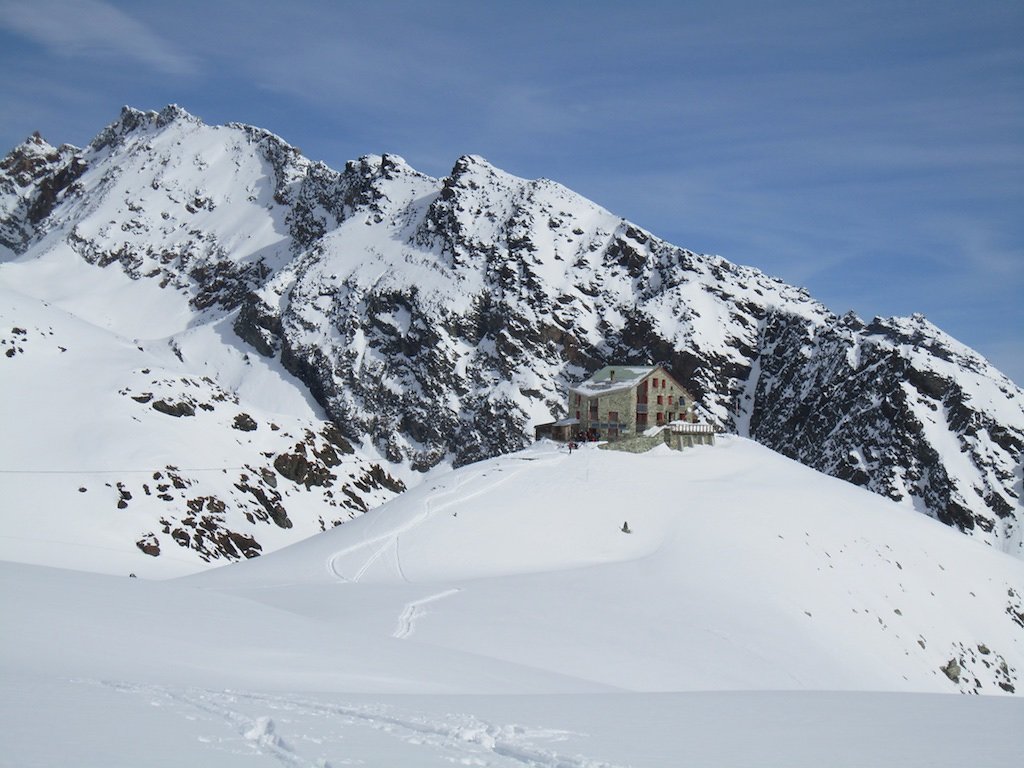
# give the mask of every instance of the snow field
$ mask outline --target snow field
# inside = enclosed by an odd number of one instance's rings
[[[1021,669],[1021,633],[1007,611],[1024,578],[1018,561],[961,538],[944,526],[855,487],[821,475],[741,438],[722,438],[716,447],[635,455],[601,451],[590,445],[571,456],[552,444],[472,465],[424,483],[368,516],[245,565],[197,575],[189,580],[294,607],[306,588],[339,584],[334,600],[368,607],[363,590],[407,596],[389,610],[373,607],[379,631],[630,690],[811,689],[941,691],[957,690],[938,669],[963,647],[987,646],[1015,669]],[[979,661],[973,672],[982,692],[1001,693],[999,674]],[[634,533],[620,532],[626,520]]]
[[[439,765],[608,767],[890,765],[1014,765],[1023,747],[1019,698],[933,695],[960,690],[1002,694],[992,662],[1001,658],[1015,674],[1022,666],[1020,630],[1007,613],[1006,594],[1023,584],[1020,561],[980,545],[920,515],[796,464],[744,439],[724,438],[714,447],[631,455],[585,447],[571,455],[550,443],[432,477],[369,515],[261,558],[169,581],[150,581],[8,563],[0,563],[2,711],[12,734],[5,751],[17,766],[82,761],[106,765]],[[965,660],[959,688],[938,669],[953,655]],[[59,717],[62,738],[50,737]]]

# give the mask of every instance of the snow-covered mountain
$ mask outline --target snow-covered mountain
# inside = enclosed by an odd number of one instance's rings
[[[0,344],[5,396],[0,404],[4,435],[2,446],[3,529],[0,550],[3,559],[94,570],[97,550],[103,553],[101,571],[166,577],[261,554],[347,521],[395,496],[405,486],[348,441],[300,397],[298,383],[285,381],[287,374],[247,357],[243,349],[225,350],[216,325],[160,341],[125,339],[45,302],[0,287]],[[218,383],[199,366],[186,365],[182,358],[199,356],[205,348],[217,362]]]
[[[635,455],[586,447],[572,454],[550,442],[440,474],[356,520],[265,556],[169,581],[136,579],[1,562],[0,707],[8,733],[1,762],[12,765],[366,765],[618,768],[697,766],[1016,766],[1023,748],[1021,683],[1024,666],[1024,563],[893,502],[819,473],[741,437],[725,436],[715,446]],[[105,566],[104,551],[93,548],[94,571]]]
[[[0,278],[7,286],[130,339],[172,340],[186,368],[201,369],[229,393],[248,376],[225,383],[211,344],[182,345],[180,335],[214,337],[235,354],[241,339],[253,364],[300,380],[324,416],[367,456],[422,470],[447,462],[459,465],[519,448],[529,441],[530,425],[562,415],[564,386],[603,363],[663,361],[703,400],[710,418],[799,461],[902,502],[1013,554],[1023,554],[1021,455],[1024,450],[1024,393],[983,359],[919,317],[863,320],[835,315],[804,292],[752,269],[670,245],[552,181],[514,178],[475,156],[461,157],[443,180],[417,173],[396,155],[366,156],[337,171],[310,161],[280,138],[249,125],[208,126],[174,105],[157,113],[127,109],[83,151],[31,138],[0,162],[0,243],[7,250]],[[150,312],[130,311],[94,297],[143,295],[162,312],[158,329]]]

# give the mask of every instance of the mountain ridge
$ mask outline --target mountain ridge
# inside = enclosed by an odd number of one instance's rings
[[[424,470],[441,463],[463,464],[523,447],[532,424],[564,415],[563,387],[603,363],[664,362],[704,402],[707,417],[801,462],[904,503],[1008,552],[1023,555],[1020,454],[1024,451],[1024,393],[979,356],[920,317],[862,320],[850,312],[838,317],[806,292],[755,270],[671,245],[550,180],[519,180],[474,155],[462,156],[442,180],[418,173],[397,155],[366,155],[338,171],[310,160],[270,131],[236,124],[212,128],[174,104],[157,113],[127,109],[84,150],[20,145],[0,163],[0,241],[21,268],[65,248],[99,267],[116,264],[134,280],[148,278],[187,297],[196,325],[230,314],[235,335],[297,376],[349,441],[368,441],[386,460]]]

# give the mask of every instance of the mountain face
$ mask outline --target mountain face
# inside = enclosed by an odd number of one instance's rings
[[[281,412],[273,402],[284,403],[271,385],[227,388],[233,372],[255,367],[241,351],[219,356],[218,381],[188,360],[204,349],[216,359],[215,343],[203,333],[178,336],[173,342],[125,339],[55,307],[0,286],[0,363],[6,396],[0,404],[5,439],[0,449],[4,536],[0,540],[0,558],[94,570],[97,557],[111,573],[170,576],[260,555],[350,520],[396,496],[405,486],[343,437],[335,425],[311,414]],[[261,374],[249,371],[248,378],[257,382]]]
[[[463,156],[443,180],[420,174],[395,155],[365,156],[337,171],[307,159],[277,136],[246,125],[209,126],[174,105],[158,113],[127,109],[84,150],[51,147],[36,135],[0,162],[0,250],[9,282],[27,294],[46,264],[76,260],[122,272],[137,283],[158,286],[186,302],[181,328],[214,327],[298,379],[347,441],[366,445],[386,460],[424,470],[445,461],[459,465],[520,448],[530,440],[531,425],[564,415],[564,388],[603,364],[662,362],[703,402],[707,417],[801,462],[906,504],[1010,553],[1024,555],[1021,454],[1024,450],[1024,393],[978,355],[918,316],[863,321],[852,314],[837,316],[805,292],[752,269],[671,245],[549,180],[524,180],[505,173],[476,156]]]

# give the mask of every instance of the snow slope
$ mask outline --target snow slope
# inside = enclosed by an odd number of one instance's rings
[[[956,687],[937,670],[951,658],[963,659],[960,687],[995,692],[1024,666],[1024,629],[1013,618],[1024,581],[1024,566],[1017,560],[967,542],[941,525],[860,489],[826,477],[742,438],[724,438],[714,448],[632,455],[589,448],[570,457],[549,444],[469,466],[410,490],[371,515],[248,564],[189,577],[195,583],[229,589],[299,611],[309,588],[334,596],[369,595],[364,610],[378,612],[381,631],[442,647],[490,655],[617,687],[648,690],[821,688],[947,691]],[[490,606],[502,606],[503,615],[534,617],[531,622],[495,621]],[[1015,670],[1007,680],[999,658]],[[991,650],[987,660],[976,650],[979,643]],[[395,593],[402,595],[402,605],[387,604]],[[694,668],[693,659],[715,660]]]
[[[224,342],[225,328],[212,324],[167,337],[125,338],[47,303],[12,290],[0,284],[0,370],[6,396],[0,400],[4,437],[0,442],[0,491],[3,527],[0,533],[0,558],[126,575],[171,577],[274,549],[350,519],[395,496],[403,486],[340,436],[283,370]],[[88,296],[96,309],[113,297],[101,290]],[[173,312],[155,318],[150,333],[160,333]],[[110,272],[108,287],[131,282],[118,272]],[[157,312],[171,295],[154,289]],[[129,294],[136,302],[151,298],[143,291]],[[127,314],[126,305],[110,303],[111,310]],[[93,270],[77,260],[69,268]]]
[[[435,477],[357,520],[259,558],[164,582],[90,574],[12,563],[0,564],[2,715],[9,732],[0,764],[411,765],[571,766],[786,765],[1014,765],[1024,745],[1018,696],[1024,659],[1024,564],[891,502],[817,473],[742,438],[724,438],[716,447],[633,455],[587,448],[570,455],[547,443]],[[1000,696],[947,696],[958,691]]]

